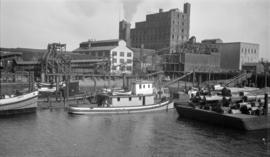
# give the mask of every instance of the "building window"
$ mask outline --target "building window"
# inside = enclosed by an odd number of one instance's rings
[[[125,62],[124,59],[120,59],[120,63],[124,63]]]
[[[125,66],[121,66],[120,69],[121,71],[125,71]]]
[[[131,59],[127,59],[127,63],[132,63],[132,60]]]
[[[102,52],[98,52],[98,56],[100,57],[104,54]]]
[[[127,55],[127,57],[132,57],[132,56],[131,52],[128,52]]]
[[[113,63],[117,63],[117,59],[114,58],[113,61]]]
[[[143,88],[145,88],[145,85],[143,85]]]
[[[139,88],[140,90],[142,88],[140,83]]]
[[[184,29],[181,30],[183,34],[184,30]]]
[[[129,101],[133,100],[132,99],[132,97],[129,97]]]
[[[120,97],[117,97],[117,101],[120,101]]]
[[[117,56],[117,52],[115,51],[113,51],[112,54],[112,56]]]
[[[124,52],[120,52],[120,56],[123,57],[124,57]]]
[[[112,70],[116,70],[116,66],[112,66]]]
[[[130,71],[132,70],[132,67],[131,66],[127,66],[126,69]]]
[[[148,88],[150,88],[150,84],[149,83]]]
[[[139,100],[141,100],[141,97],[139,95]]]

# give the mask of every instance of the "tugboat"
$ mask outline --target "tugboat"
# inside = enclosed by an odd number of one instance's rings
[[[173,102],[165,97],[158,100],[157,101],[156,96],[154,93],[153,82],[147,81],[138,80],[133,82],[132,83],[130,91],[124,91],[120,90],[107,92],[103,92],[96,95],[96,104],[86,105],[82,106],[74,105],[69,105],[69,113],[76,114],[115,114],[128,113],[149,112],[162,110],[166,110],[174,108]]]

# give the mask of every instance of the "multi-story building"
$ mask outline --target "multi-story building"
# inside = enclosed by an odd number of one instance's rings
[[[220,65],[222,69],[235,70],[242,70],[242,65],[246,63],[257,63],[259,60],[259,44],[250,43],[238,42],[233,42],[231,43],[219,43],[218,45],[221,56]]]
[[[121,74],[121,73],[132,74],[133,66],[133,51],[129,48],[126,46],[126,42],[122,40],[109,40],[91,41],[83,42],[81,43],[79,48],[76,49],[72,52],[77,53],[86,54],[96,59],[102,59],[108,63],[108,70],[110,73]]]
[[[0,72],[12,72],[16,71],[14,69],[14,65],[16,60],[21,60],[22,58],[22,53],[17,52],[11,53],[13,52],[0,51]]]
[[[212,72],[216,72],[220,71],[220,54],[218,53],[207,53],[209,54],[203,53],[172,53],[174,54],[170,54],[164,55],[164,60],[163,62],[164,66],[164,70],[167,74],[171,76],[175,74],[182,74],[186,72],[191,72],[191,71],[207,73]]]
[[[172,53],[176,52],[176,46],[188,40],[189,39],[190,21],[190,4],[185,2],[183,12],[180,12],[179,9],[172,9],[165,12],[160,8],[159,13],[152,14],[146,15],[146,21],[140,22],[135,22],[135,28],[131,29],[131,46],[133,47],[140,48],[143,44],[145,48],[157,50],[157,53]],[[161,51],[162,48],[165,51]]]

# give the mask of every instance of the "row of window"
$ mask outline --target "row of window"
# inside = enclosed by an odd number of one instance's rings
[[[122,71],[126,71],[124,70],[131,71],[132,71],[132,67],[130,66],[121,66],[120,69]],[[112,66],[112,70],[117,70],[117,66]]]
[[[179,40],[179,35],[176,35],[172,34],[172,39],[176,39]],[[183,41],[185,38],[185,36],[182,35],[181,38]]]
[[[119,59],[120,64],[121,63],[125,63],[125,59],[121,59],[123,58]],[[132,59],[128,59],[127,58],[126,63],[132,63]],[[117,59],[113,58],[113,62],[112,60],[113,63],[117,63]]]
[[[139,89],[146,88],[147,88],[147,86],[145,85],[141,85],[140,83],[139,88]],[[149,88],[151,88],[151,84],[148,84],[148,89]]]
[[[117,56],[118,54],[118,52],[114,51],[112,52],[112,56]],[[132,53],[130,52],[128,52],[126,57],[132,57]],[[125,52],[120,52],[120,56],[123,57],[125,57]]]
[[[117,101],[119,102],[121,100],[120,97],[117,97]],[[132,97],[129,97],[129,101],[132,101]],[[141,97],[139,97],[139,100],[141,100]]]
[[[256,54],[256,49],[248,48],[241,48],[241,52],[247,54],[247,53],[250,54]]]
[[[181,25],[180,24],[180,22],[178,20],[177,23],[173,20],[173,24]],[[184,22],[182,22],[182,26],[184,26]]]

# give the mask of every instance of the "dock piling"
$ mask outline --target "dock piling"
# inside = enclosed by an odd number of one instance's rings
[[[264,99],[266,100],[264,100],[265,106],[264,104],[265,116],[269,115],[268,114],[268,94],[266,92],[265,95]]]

